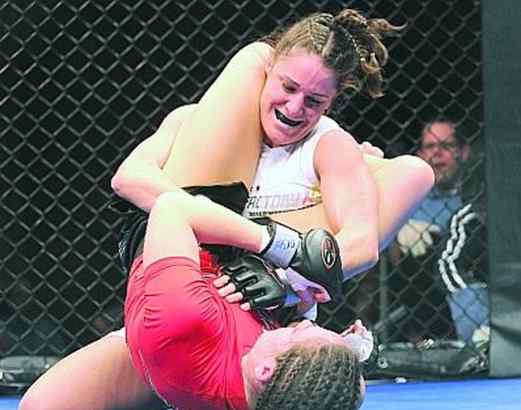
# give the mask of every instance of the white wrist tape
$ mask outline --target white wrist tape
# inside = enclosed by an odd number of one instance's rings
[[[300,297],[294,292],[299,291],[303,291],[310,287],[318,288],[322,289],[327,293],[323,287],[313,282],[307,280],[290,268],[286,269],[278,268],[276,271],[278,277],[284,285],[289,285],[290,289],[288,289],[284,306],[286,307],[293,306],[301,302]],[[315,321],[318,316],[318,306],[316,302],[312,307],[302,314],[303,317],[310,320]]]
[[[298,232],[287,227],[286,226],[277,224],[272,237],[266,249],[261,250],[261,256],[277,266],[283,268],[287,268],[291,262],[301,242],[300,236]]]
[[[318,304],[316,303],[314,303],[307,311],[302,314],[302,317],[308,320],[315,322],[318,316]]]
[[[286,307],[290,307],[296,305],[301,301],[300,297],[296,294],[291,285],[286,274],[286,270],[281,268],[277,268],[279,269],[276,269],[276,273],[282,283],[288,286],[286,299],[284,305]]]
[[[285,272],[287,282],[293,290],[298,291],[304,291],[309,288],[313,288],[318,289],[323,292],[327,295],[329,299],[331,299],[329,294],[326,289],[322,286],[315,282],[310,281],[294,270],[289,267]]]
[[[352,333],[347,334],[342,337],[350,344],[351,348],[360,361],[366,361],[370,356],[372,352],[374,345],[374,341],[373,337],[372,332],[368,331],[366,335],[362,336]]]

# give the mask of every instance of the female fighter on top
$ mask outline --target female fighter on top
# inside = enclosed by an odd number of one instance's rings
[[[334,233],[339,245],[344,277],[348,278],[374,264],[378,258],[378,250],[387,244],[415,206],[431,188],[434,177],[429,166],[416,157],[404,156],[389,160],[365,154],[352,136],[325,115],[339,92],[347,88],[366,88],[371,96],[380,96],[381,70],[387,59],[387,52],[381,41],[381,37],[398,29],[382,19],[367,19],[354,10],[346,9],[335,15],[321,13],[302,19],[285,31],[245,47],[237,53],[197,105],[182,107],[172,112],[150,138],[141,143],[120,167],[112,182],[116,193],[148,212],[161,192],[176,191],[181,187],[242,181],[252,190],[246,213],[266,214],[301,231],[322,227]],[[151,391],[136,375],[131,365],[124,340],[113,335],[104,338],[70,356],[49,371],[28,391],[21,405],[21,410],[85,408],[104,409],[139,401]],[[83,376],[67,391],[61,387],[66,379],[70,386],[70,373],[78,374],[78,368]],[[285,196],[301,199],[286,201],[288,205],[285,209],[267,199]]]

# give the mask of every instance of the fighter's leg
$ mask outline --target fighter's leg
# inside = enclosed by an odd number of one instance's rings
[[[150,211],[145,237],[143,255],[143,264],[135,263],[134,270],[130,273],[125,306],[125,322],[128,345],[134,364],[166,401],[176,403],[181,397],[174,395],[172,384],[178,386],[196,376],[201,370],[194,368],[191,355],[184,351],[189,348],[187,341],[195,343],[206,338],[205,333],[213,334],[208,323],[215,323],[201,319],[201,310],[212,310],[212,303],[200,271],[199,243],[220,243],[244,247],[252,251],[259,251],[262,233],[261,226],[201,196],[193,196],[181,191],[163,193],[158,197]]]
[[[148,403],[146,408],[153,410],[162,408],[158,399],[154,398],[150,388],[144,384],[132,365],[124,337],[113,335],[108,335],[76,351],[63,359],[41,376],[29,389],[24,395],[19,406],[19,410],[88,410],[131,409],[138,408]]]
[[[381,249],[387,247],[401,227],[415,210],[424,197],[431,189],[434,183],[434,174],[432,168],[424,161],[418,157],[410,155],[404,155],[391,159],[385,159],[366,155],[365,159],[376,182],[379,195],[379,240]]]
[[[184,122],[177,135],[176,141],[164,166],[164,171],[178,186],[205,185],[237,181],[242,181],[249,187],[254,177],[262,139],[259,109],[259,102],[265,79],[265,67],[270,55],[270,48],[265,44],[255,43],[244,48],[237,53],[198,103],[188,122]]]
[[[434,176],[432,170],[428,164],[416,156],[404,155],[391,159],[386,159],[368,155],[364,156],[376,184],[379,198],[378,209],[379,217],[378,226],[380,249],[384,249],[390,242],[399,228],[407,219],[419,203],[432,187]],[[289,212],[270,216],[275,220],[285,223],[299,230],[304,231],[316,227],[329,228],[325,211],[322,204],[302,210]]]

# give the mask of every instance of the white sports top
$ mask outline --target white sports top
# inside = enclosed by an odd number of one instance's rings
[[[250,218],[264,216],[274,213],[301,209],[318,204],[322,202],[319,186],[319,181],[314,168],[314,152],[320,138],[326,133],[335,129],[341,129],[337,122],[326,116],[322,116],[317,125],[307,138],[299,143],[286,146],[273,148],[263,144],[255,178],[250,191],[250,196],[243,215]]]

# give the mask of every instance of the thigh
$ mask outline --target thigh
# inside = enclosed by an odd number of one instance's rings
[[[249,187],[253,180],[259,155],[262,139],[259,109],[260,97],[265,79],[264,62],[260,56],[241,51],[230,62],[198,103],[196,108],[191,114],[189,120],[183,123],[178,133],[168,159],[163,170],[171,177],[178,186],[203,185],[242,181]]]
[[[132,365],[124,337],[108,335],[80,349],[66,357],[51,368],[30,387],[23,397],[19,410],[78,410],[82,409],[97,410],[107,410],[115,408],[133,408],[153,399],[152,391],[141,379]]]
[[[271,214],[270,218],[276,221],[287,225],[301,232],[305,232],[314,228],[321,228],[331,230],[327,218],[323,204],[319,204],[317,205],[300,210]]]

